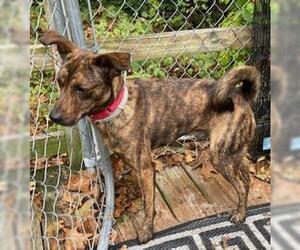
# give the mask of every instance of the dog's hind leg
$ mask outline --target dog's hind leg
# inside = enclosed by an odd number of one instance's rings
[[[231,222],[236,223],[241,223],[245,221],[246,216],[247,202],[250,184],[250,176],[249,171],[246,160],[242,159],[242,154],[234,155],[224,155],[216,153],[212,151],[211,156],[212,161],[215,167],[222,175],[227,181],[231,183],[238,195],[238,203],[237,208],[232,214],[231,218]]]
[[[232,214],[231,221],[235,223],[240,223],[244,221],[246,217],[247,201],[250,184],[250,175],[248,166],[248,162],[246,158],[248,148],[255,133],[255,120],[251,108],[243,98],[237,95],[234,100],[234,107],[233,111],[220,112],[217,114],[212,122],[212,129],[210,135],[210,149],[211,159],[215,167],[235,189],[238,195],[238,205],[236,211]]]

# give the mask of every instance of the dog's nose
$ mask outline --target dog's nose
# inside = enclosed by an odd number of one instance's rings
[[[62,117],[60,113],[58,112],[51,111],[50,116],[49,114],[49,118],[55,123],[59,123],[57,124],[61,123],[62,119]]]

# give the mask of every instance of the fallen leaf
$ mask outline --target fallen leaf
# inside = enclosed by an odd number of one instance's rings
[[[61,220],[57,221],[59,222],[54,222],[49,225],[48,226],[46,230],[46,236],[49,240],[50,250],[55,250],[59,249],[59,241],[58,241],[60,230],[64,228],[64,222]]]
[[[66,153],[63,153],[63,154],[50,157],[44,157],[33,160],[30,161],[30,167],[32,168],[39,169],[43,169],[46,167],[52,167],[60,165],[68,165],[68,157]]]
[[[72,203],[74,201],[74,197],[72,197],[72,193],[71,193],[67,191],[63,191],[62,198],[63,201],[68,203]]]
[[[82,205],[87,199],[91,199],[91,197],[89,194],[74,192],[69,192],[69,191],[62,188],[59,192],[59,197],[57,205],[57,207],[61,212],[69,214],[73,214],[77,209],[79,209]]]
[[[172,161],[172,166],[173,164],[182,163],[183,156],[180,154],[172,154],[171,156],[173,163]]]
[[[127,245],[123,245],[120,249],[119,247],[119,250],[128,250],[128,249]]]
[[[114,156],[112,161],[114,173],[115,178],[118,180],[119,180],[123,177],[124,165],[123,161],[117,157],[115,156]]]
[[[90,195],[97,201],[99,200],[101,193],[101,189],[100,191],[101,185],[100,187],[99,183],[93,183],[91,186],[90,191]]]
[[[210,179],[212,176],[212,174],[216,174],[217,172],[214,167],[211,163],[210,163],[203,165],[201,168],[201,174],[206,181]]]
[[[263,157],[259,157],[261,158],[257,160],[256,163],[250,165],[254,166],[255,170],[255,172],[253,172],[253,167],[250,167],[250,172],[257,178],[261,180],[269,183],[271,179],[271,175],[269,165],[270,167],[270,162],[264,155]]]
[[[43,193],[39,192],[34,194],[32,200],[33,198],[32,202],[33,200],[33,208],[38,209],[42,209],[42,202],[43,204],[42,199],[42,194]]]
[[[88,233],[80,232],[78,226],[73,227],[72,229],[64,227],[63,230],[65,233],[65,249],[68,250],[84,250],[87,248],[89,240],[89,238],[93,236],[93,234],[92,233]]]
[[[256,177],[261,180],[266,181],[270,181],[270,177],[271,179],[269,168],[263,167],[259,169],[255,175],[255,177]]]
[[[78,175],[75,175],[71,176],[67,184],[65,184],[65,188],[71,191],[79,192],[88,193],[90,192],[90,188],[92,183],[95,178],[92,173],[88,173],[82,172]]]
[[[193,151],[189,150],[185,150],[185,162],[188,163],[195,161],[194,160]]]
[[[94,215],[96,211],[95,210],[93,207],[94,201],[94,200],[90,198],[88,199],[76,210],[75,211],[75,215],[80,218],[84,218],[90,216],[90,215]]]
[[[86,233],[89,233],[96,234],[97,230],[99,227],[99,226],[95,218],[91,216],[87,217],[83,222],[83,226]]]
[[[114,213],[114,217],[116,217],[116,218],[121,216],[122,212],[124,211],[132,205],[132,203],[127,197],[126,199],[126,194],[124,193],[122,193],[118,196],[120,197],[117,197],[115,201],[116,207]]]
[[[194,170],[195,169],[199,167],[203,167],[203,166],[205,167],[207,165],[211,165],[210,157],[209,155],[209,151],[208,153],[209,149],[207,148],[205,149],[204,149],[199,152],[198,153],[196,159],[192,162],[192,166]]]

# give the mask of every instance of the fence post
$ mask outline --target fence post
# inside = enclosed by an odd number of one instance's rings
[[[261,91],[257,99],[255,109],[256,120],[257,122],[256,137],[253,141],[250,151],[255,158],[264,155],[269,154],[271,148],[270,119],[271,114],[270,113],[271,98],[270,91],[270,0],[254,0],[253,27],[253,42],[254,46],[253,49],[252,62],[257,68],[261,74],[261,84],[262,86]]]

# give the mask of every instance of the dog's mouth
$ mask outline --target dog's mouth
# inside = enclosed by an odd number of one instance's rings
[[[71,121],[63,121],[59,122],[54,122],[57,124],[62,125],[60,126],[70,127],[76,125],[78,121],[75,122]]]
[[[56,116],[52,114],[52,111],[49,116],[49,117],[51,120],[53,122],[57,124],[62,126],[69,127],[73,126],[77,124],[79,120],[85,116],[86,116],[86,113],[78,117],[65,117],[56,115]]]
[[[54,120],[50,118],[52,121],[53,122],[56,124],[63,126],[68,127],[74,126],[78,121],[77,120],[75,121],[71,120],[67,120],[63,119],[58,121],[59,120]]]

